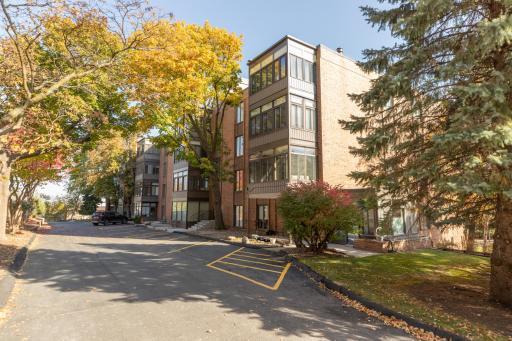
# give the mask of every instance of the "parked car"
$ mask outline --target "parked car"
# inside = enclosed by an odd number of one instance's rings
[[[119,223],[122,224],[126,224],[127,220],[128,220],[126,216],[115,213],[117,212],[108,211],[104,211],[106,212],[100,211],[102,212],[97,212],[93,213],[92,218],[92,223],[96,226],[100,224],[106,225],[110,223],[113,224]]]

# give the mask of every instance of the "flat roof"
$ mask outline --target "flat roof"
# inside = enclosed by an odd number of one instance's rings
[[[266,49],[255,57],[249,60],[248,59],[247,65],[249,65],[254,61],[258,59],[269,52],[269,51],[273,49],[284,41],[288,39],[288,40],[292,40],[296,42],[316,50],[316,46],[310,44],[293,36],[289,35],[285,35],[285,36]]]

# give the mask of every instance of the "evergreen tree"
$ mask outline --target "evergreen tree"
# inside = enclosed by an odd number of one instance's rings
[[[365,61],[359,64],[366,72],[374,72],[378,75],[367,92],[351,96],[365,113],[363,117],[353,117],[342,125],[353,133],[361,133],[360,145],[351,151],[367,163],[367,170],[351,174],[363,184],[376,188],[385,204],[414,202],[430,220],[439,223],[469,223],[491,213],[495,229],[491,276],[491,298],[512,307],[512,0],[388,0],[389,6],[384,9],[365,7],[361,8],[368,22],[382,30],[389,29],[398,42],[389,47],[364,51]]]

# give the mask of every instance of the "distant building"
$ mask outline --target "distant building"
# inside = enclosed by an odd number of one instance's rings
[[[158,220],[157,213],[159,190],[160,156],[160,150],[153,145],[148,138],[141,138],[137,144],[137,149],[135,165],[134,195],[133,202],[134,206],[133,215],[143,217],[144,221]]]

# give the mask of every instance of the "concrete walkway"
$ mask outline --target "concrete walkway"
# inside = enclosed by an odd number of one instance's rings
[[[366,257],[381,254],[379,253],[356,249],[352,245],[348,244],[342,245],[343,244],[338,244],[330,243],[329,245],[328,243],[328,248],[332,249],[338,252],[341,252],[349,256],[360,258],[361,257]]]

